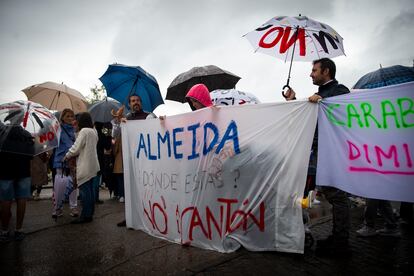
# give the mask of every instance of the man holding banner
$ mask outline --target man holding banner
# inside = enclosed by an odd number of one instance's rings
[[[141,97],[134,94],[129,96],[128,101],[130,112],[126,115],[126,119],[122,117],[123,113],[123,106],[117,112],[113,112],[112,115],[114,116],[113,125],[113,131],[112,135],[115,140],[115,147],[119,149],[118,151],[120,158],[119,158],[120,167],[123,168],[122,155],[122,144],[120,124],[122,122],[126,122],[126,120],[144,120],[148,118],[156,118],[155,114],[146,112],[142,110],[142,104]],[[121,192],[120,196],[123,200],[124,196],[124,180],[123,173],[119,173],[121,174],[117,174],[117,185]],[[117,223],[117,226],[122,227],[126,227],[126,220]]]
[[[322,187],[322,191],[328,201],[332,205],[333,219],[333,227],[332,234],[326,239],[318,241],[316,249],[317,252],[325,254],[342,254],[348,252],[348,241],[350,225],[350,205],[347,193],[334,187],[326,187]],[[319,86],[318,92],[309,97],[309,101],[316,103],[326,98],[349,93],[350,92],[348,88],[341,84],[335,79],[336,69],[335,63],[331,60],[327,58],[323,58],[318,60],[313,61],[313,67],[310,76],[312,78],[313,84]],[[318,132],[316,130],[312,147],[312,151],[317,155],[318,149]],[[290,88],[286,93],[288,101],[295,99],[295,92]]]

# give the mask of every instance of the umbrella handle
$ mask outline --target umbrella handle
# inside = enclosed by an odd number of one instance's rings
[[[287,84],[283,86],[282,90],[281,94],[282,92],[282,96],[286,99],[288,98],[285,93],[285,90],[286,88],[291,89],[291,87]]]

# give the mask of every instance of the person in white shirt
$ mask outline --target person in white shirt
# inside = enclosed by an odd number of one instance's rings
[[[76,166],[76,177],[82,203],[82,209],[80,217],[72,222],[74,224],[91,222],[93,219],[95,200],[93,186],[93,180],[97,175],[97,174],[100,169],[97,154],[97,148],[98,136],[93,124],[92,118],[88,112],[84,112],[79,115],[78,124],[79,133],[75,142],[64,157],[64,161],[73,157],[77,157]]]

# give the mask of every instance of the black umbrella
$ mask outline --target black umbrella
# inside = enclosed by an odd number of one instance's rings
[[[368,73],[359,79],[357,83],[352,87],[355,89],[368,89],[375,88],[407,82],[414,81],[414,68],[400,65],[397,65],[388,67],[384,68],[381,68],[375,71]]]
[[[207,86],[210,92],[217,89],[228,89],[235,88],[236,83],[241,79],[232,73],[222,69],[214,65],[206,65],[208,66],[196,67],[193,68],[188,71],[182,73],[175,78],[170,85],[167,90],[166,99],[181,102],[185,102],[185,97],[188,91],[193,85],[201,83]]]

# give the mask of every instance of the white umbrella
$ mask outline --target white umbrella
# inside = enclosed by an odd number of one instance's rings
[[[333,58],[341,55],[345,55],[343,43],[343,39],[333,28],[328,25],[309,18],[301,15],[296,17],[282,16],[277,16],[269,20],[254,30],[244,35],[257,52],[263,53],[286,61],[290,59],[290,65],[287,82],[283,89],[289,88],[290,75],[293,61],[310,61],[323,58]],[[286,97],[284,93],[281,94]]]
[[[180,114],[190,112],[192,111],[188,103],[182,103],[175,101],[170,100],[166,100],[165,99],[164,104],[159,105],[156,109],[154,109],[153,113],[158,116],[162,116],[166,115],[167,116],[171,116]]]
[[[283,16],[277,16],[269,20],[253,31],[249,32],[245,36],[257,52],[259,52],[279,58],[286,61],[293,58],[296,61],[310,61],[325,57],[332,58],[337,56],[344,55],[343,39],[333,28],[328,25],[304,16],[293,17]],[[298,48],[295,50],[295,45]]]
[[[70,108],[76,113],[83,112],[87,112],[87,102],[85,97],[78,91],[69,87],[64,84],[60,84],[52,82],[44,82],[44,83],[33,85],[26,88],[22,90],[26,95],[29,100],[34,102],[39,103],[51,110],[56,110],[61,111],[66,108]]]
[[[257,97],[250,93],[244,92],[234,89],[229,89],[225,90],[217,89],[219,90],[215,90],[210,93],[211,98],[214,105],[235,105],[252,104],[256,104],[260,103],[259,99]]]

